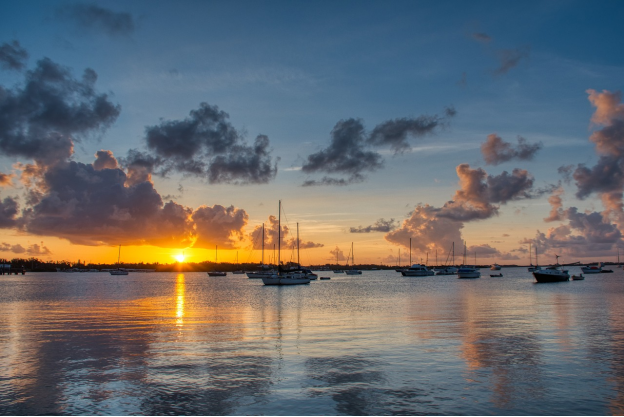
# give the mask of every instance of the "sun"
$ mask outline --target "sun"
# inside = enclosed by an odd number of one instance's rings
[[[183,254],[179,254],[174,257],[177,261],[181,263],[182,261],[183,263],[185,259],[185,255]]]

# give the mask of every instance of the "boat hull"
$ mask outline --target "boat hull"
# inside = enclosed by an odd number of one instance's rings
[[[467,273],[458,273],[458,278],[461,279],[473,279],[480,278],[481,276],[480,272],[471,272]]]
[[[361,275],[362,273],[362,271],[358,270],[347,270],[343,272],[348,275]]]
[[[225,272],[207,272],[208,276],[214,277],[218,277],[225,276],[228,274]]]
[[[539,271],[533,272],[533,274],[537,282],[541,283],[545,283],[560,282],[569,281],[570,277],[567,273],[554,274],[550,273],[546,273]]]
[[[269,277],[262,278],[264,285],[296,285],[309,284],[311,279],[307,278],[302,278],[284,277],[275,276]]]

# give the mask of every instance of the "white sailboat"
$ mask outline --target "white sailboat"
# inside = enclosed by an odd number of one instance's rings
[[[118,264],[118,269],[110,271],[109,271],[111,275],[128,275],[128,271],[124,269],[119,267],[120,263],[120,253],[121,245],[119,245],[118,255],[118,259],[117,266]]]
[[[481,274],[479,270],[474,266],[466,265],[466,244],[464,241],[464,252],[463,265],[457,270],[458,278],[463,279],[467,279],[480,278]],[[476,263],[476,252],[475,254],[475,265]]]
[[[452,252],[451,264],[442,268],[438,270],[437,269],[436,275],[453,275],[457,274],[457,270],[459,270],[453,265],[455,265],[454,254],[454,242],[452,242],[452,245],[446,260],[445,265],[447,264],[449,260],[449,256]]]
[[[533,266],[531,256],[531,242],[530,245],[529,253],[530,259],[530,266],[528,267],[528,271],[531,272],[538,271],[542,269],[538,265],[537,245],[535,249],[535,254],[536,264],[537,265]]]
[[[247,272],[246,274],[248,278],[253,279],[257,279],[268,278],[272,276],[277,274],[277,271],[268,266],[264,264],[264,257],[265,235],[265,226],[263,222],[262,227],[262,241],[261,264],[261,270],[254,272]]]
[[[278,273],[274,274],[269,277],[263,277],[262,280],[265,285],[291,285],[310,284],[310,279],[303,271],[295,271],[283,273],[280,266],[281,258],[281,199],[279,202],[278,229]]]

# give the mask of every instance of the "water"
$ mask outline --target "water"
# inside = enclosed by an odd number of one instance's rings
[[[612,274],[588,275],[585,280],[537,285],[525,268],[503,269],[504,278],[489,277],[490,270],[482,270],[482,279],[458,280],[455,276],[403,277],[393,271],[364,271],[361,277],[322,273],[333,278],[304,286],[270,287],[241,275],[209,277],[204,273],[159,273],[113,276],[106,273],[45,273],[0,277],[0,413],[12,415],[62,414],[83,415],[379,415],[394,414],[541,415],[624,414],[624,273],[619,268]]]

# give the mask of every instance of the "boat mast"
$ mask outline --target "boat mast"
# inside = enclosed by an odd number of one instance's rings
[[[410,242],[409,240],[410,246],[410,257],[409,255],[410,263],[410,268],[412,264],[412,240],[410,236]]]
[[[216,244],[215,249],[215,264],[217,264],[217,255],[218,247]]]
[[[530,245],[529,252],[530,262],[530,266],[534,266],[532,264],[532,250],[531,243],[528,245]]]
[[[279,275],[281,259],[281,252],[280,254],[281,248],[281,200],[279,200],[279,204],[278,223],[278,275]]]
[[[399,247],[398,254],[398,264],[399,268],[401,266],[400,255],[400,249]]]
[[[119,245],[118,256],[118,267],[120,263],[120,251],[121,245]]]
[[[454,242],[452,242],[452,256],[453,266],[455,266],[454,253]]]
[[[261,264],[264,265],[264,252],[265,230],[265,226],[263,222],[262,227],[262,255]]]
[[[300,265],[299,248],[299,226],[297,222],[297,263],[299,268],[301,267]]]
[[[351,251],[352,255],[352,270],[354,266],[354,258],[353,245],[353,241],[352,243],[352,247]]]
[[[535,252],[536,256],[535,254],[536,260],[536,268],[538,265],[538,257],[537,246],[536,244]]]

